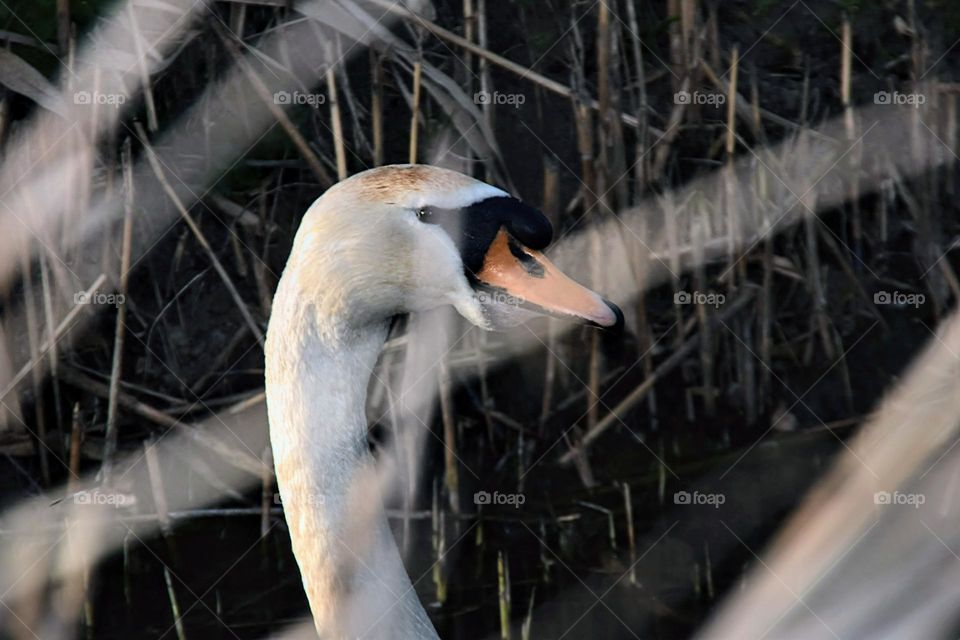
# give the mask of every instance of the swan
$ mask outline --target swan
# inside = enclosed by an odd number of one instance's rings
[[[623,325],[618,307],[565,276],[541,252],[552,240],[552,228],[545,216],[502,190],[452,170],[424,165],[390,165],[361,172],[332,186],[305,212],[275,295],[265,346],[266,401],[277,483],[294,552],[319,637],[429,639],[438,637],[407,575],[387,521],[366,438],[365,400],[368,382],[394,315],[451,305],[470,323],[488,330],[506,327],[535,315],[557,315],[605,327]]]

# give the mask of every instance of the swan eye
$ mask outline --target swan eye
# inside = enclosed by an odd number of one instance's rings
[[[416,215],[418,219],[422,222],[427,223],[434,223],[433,217],[434,213],[430,208],[426,207],[421,207],[416,211]]]

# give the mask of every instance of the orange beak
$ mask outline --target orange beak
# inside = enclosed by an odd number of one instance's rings
[[[623,315],[619,308],[568,277],[549,261],[543,253],[524,247],[508,234],[504,229],[500,229],[486,254],[482,268],[475,276],[484,285],[501,290],[518,301],[523,307],[549,315],[586,321],[606,328],[623,326]]]

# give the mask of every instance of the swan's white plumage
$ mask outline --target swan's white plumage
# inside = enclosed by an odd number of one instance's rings
[[[420,165],[394,165],[357,174],[329,189],[305,214],[276,293],[266,343],[266,393],[271,436],[278,483],[293,547],[320,637],[431,639],[438,638],[407,576],[384,514],[378,477],[366,441],[365,400],[367,386],[393,315],[450,305],[473,324],[490,329],[490,322],[464,272],[464,263],[448,231],[417,219],[420,206],[457,210],[506,192],[456,172]],[[553,286],[554,298],[536,297],[542,310],[551,302],[562,312],[611,327],[617,317],[600,297],[563,276],[537,251],[526,256],[540,264],[539,274],[531,275],[509,248],[503,229],[487,250],[481,277],[488,284],[515,285],[534,297]],[[565,303],[568,299],[579,303],[579,311]]]
[[[267,399],[278,485],[302,577],[320,637],[437,638],[434,630],[411,585],[384,516],[373,461],[366,446],[365,397],[369,377],[386,336],[390,316],[451,304],[477,325],[485,323],[482,312],[463,273],[462,263],[452,240],[442,230],[416,221],[415,208],[426,204],[446,208],[463,207],[506,192],[457,173],[436,168],[410,165],[381,168],[359,174],[332,187],[306,212],[276,294],[266,344]]]

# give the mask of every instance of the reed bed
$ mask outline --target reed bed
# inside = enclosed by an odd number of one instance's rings
[[[0,541],[36,561],[13,567],[0,624],[9,637],[264,637],[308,615],[274,483],[263,401],[263,343],[272,297],[302,212],[334,182],[371,167],[404,161],[446,165],[503,187],[542,209],[556,226],[557,259],[625,309],[628,331],[618,337],[545,320],[502,337],[439,318],[398,318],[370,383],[370,447],[395,453],[387,511],[419,594],[444,638],[649,637],[746,637],[731,613],[706,626],[817,480],[848,478],[828,469],[872,450],[883,399],[925,344],[952,346],[956,328],[937,336],[960,295],[958,266],[956,42],[960,13],[943,3],[769,2],[668,1],[395,3],[388,0],[289,3],[281,0],[131,3],[114,15],[108,2],[7,5],[0,54],[0,188],[0,450],[3,454]],[[944,438],[902,440],[904,471],[878,476],[870,491],[895,492],[951,448],[955,414],[902,413],[903,420],[931,420]],[[99,555],[42,545],[98,537],[56,505],[83,505],[86,489],[116,501]],[[95,64],[85,41],[112,41],[112,60]],[[47,508],[41,524],[16,516],[31,499]],[[900,390],[899,405],[936,401],[911,386]],[[945,615],[937,634],[956,634],[956,619]],[[958,508],[947,495],[941,509],[954,519]],[[865,627],[844,620],[853,638]]]

